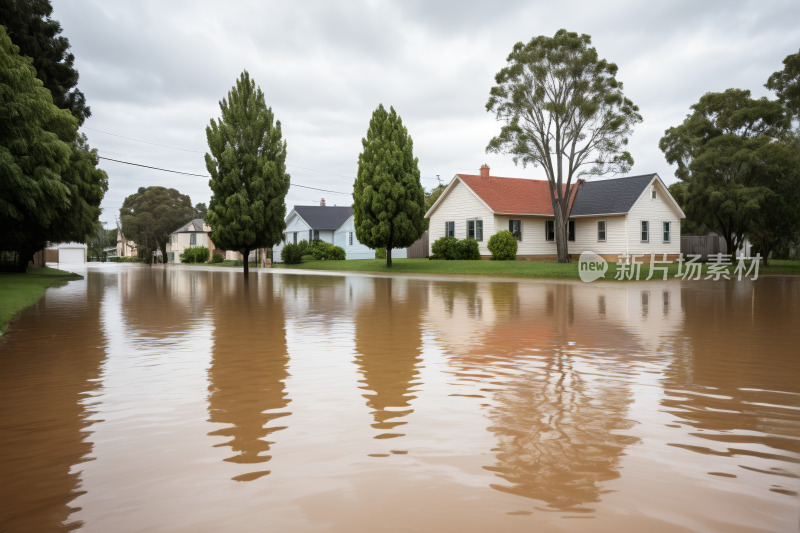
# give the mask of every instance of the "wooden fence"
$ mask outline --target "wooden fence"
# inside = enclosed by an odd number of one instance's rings
[[[407,250],[407,258],[429,258],[429,233],[430,232],[426,231],[421,238],[411,245]]]
[[[708,261],[709,256],[720,253],[727,254],[727,244],[722,236],[682,236],[680,250],[684,256],[691,255],[700,255],[700,261]]]
[[[45,261],[49,263],[59,263],[59,253],[58,249],[45,249]]]

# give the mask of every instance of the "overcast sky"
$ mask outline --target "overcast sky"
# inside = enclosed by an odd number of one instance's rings
[[[475,173],[486,162],[494,175],[545,179],[542,169],[516,167],[509,156],[485,154],[485,146],[501,127],[484,108],[492,84],[514,43],[540,35],[552,36],[559,28],[591,35],[599,56],[617,64],[626,95],[638,105],[644,120],[631,137],[630,148],[636,163],[630,175],[656,172],[670,184],[676,178],[656,144],[666,128],[680,123],[693,103],[704,93],[733,87],[751,90],[755,96],[772,96],[763,86],[771,72],[782,69],[782,59],[800,49],[800,1],[709,2],[696,0],[675,2],[429,2],[285,2],[54,1],[54,12],[71,44],[80,76],[79,85],[93,111],[83,130],[103,157],[204,175],[205,129],[210,119],[219,117],[219,104],[244,68],[262,89],[288,141],[288,164],[293,184],[350,193],[370,115],[379,104],[395,107],[410,132],[426,189],[435,185],[437,174],[447,183],[456,173]],[[142,186],[160,185],[176,188],[197,203],[210,201],[208,178],[186,177],[102,160],[110,179],[102,219],[112,225],[124,198]],[[313,205],[324,197],[329,204],[350,205],[351,195],[325,193],[293,186],[287,195],[287,205]],[[108,135],[95,130],[185,150],[164,148]]]

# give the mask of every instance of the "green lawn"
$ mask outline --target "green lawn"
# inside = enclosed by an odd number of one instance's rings
[[[384,260],[372,259],[342,261],[309,261],[296,265],[274,264],[274,268],[387,273],[399,273],[509,277],[521,277],[551,279],[580,279],[577,262],[567,264],[539,261],[436,261],[425,259],[394,259],[392,268],[387,268]],[[759,275],[774,274],[789,274],[800,275],[800,261],[780,261],[772,260],[770,267],[759,266]],[[609,262],[609,268],[605,275],[605,280],[614,280],[617,272],[617,264]],[[668,278],[674,278],[678,271],[678,263],[668,266]],[[649,272],[649,266],[643,265],[641,269],[640,280],[646,279]],[[703,275],[707,275],[709,264],[703,264]],[[655,279],[663,277],[663,273],[657,270],[654,275]],[[729,272],[733,274],[734,267],[729,267]]]
[[[64,285],[67,281],[83,279],[83,276],[69,272],[48,268],[42,268],[30,267],[25,274],[0,272],[0,336],[4,333],[9,322],[23,309],[36,303],[44,294],[47,287]]]

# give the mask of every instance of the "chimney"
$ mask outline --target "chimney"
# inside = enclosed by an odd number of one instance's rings
[[[326,206],[325,200],[323,197],[320,202],[320,206]]]
[[[480,177],[483,178],[488,178],[490,175],[490,168],[485,164],[481,166],[480,171]]]

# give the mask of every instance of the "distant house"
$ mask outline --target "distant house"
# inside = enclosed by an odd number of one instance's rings
[[[580,180],[573,189],[570,205],[568,246],[570,254],[576,257],[584,251],[592,251],[611,261],[617,261],[619,255],[638,254],[665,254],[674,261],[680,252],[680,220],[686,217],[657,174],[591,181]],[[555,259],[557,255],[554,233],[554,218],[548,181],[491,176],[485,164],[478,175],[457,174],[425,216],[429,218],[430,246],[443,235],[461,239],[472,237],[478,240],[482,259],[490,259],[491,253],[487,247],[488,240],[496,232],[507,229],[518,237],[518,259],[539,260]]]
[[[287,227],[284,233],[284,241],[273,248],[273,261],[281,262],[280,254],[283,247],[286,243],[296,244],[304,240],[308,241],[319,240],[340,246],[345,250],[346,259],[367,259],[375,257],[375,251],[360,243],[355,236],[354,219],[352,206],[327,206],[323,198],[318,206],[296,206],[287,214],[286,221]],[[406,258],[406,248],[392,250],[392,258]]]
[[[170,234],[170,239],[167,245],[167,262],[174,263],[180,263],[180,255],[186,248],[194,246],[206,246],[212,254],[216,248],[210,238],[211,228],[201,219],[194,219]]]
[[[125,237],[118,225],[117,239],[116,252],[113,256],[122,257],[136,257],[138,254],[138,245]]]

